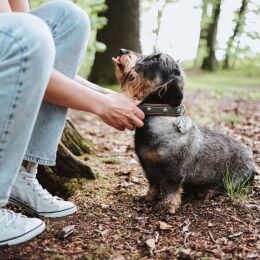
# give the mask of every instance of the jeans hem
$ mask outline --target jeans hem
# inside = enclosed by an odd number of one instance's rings
[[[25,155],[24,160],[35,163],[48,166],[55,166],[56,162],[56,160],[51,160],[41,159],[41,158],[29,155]]]
[[[8,199],[6,200],[0,200],[0,208],[5,207],[7,205],[8,201]]]

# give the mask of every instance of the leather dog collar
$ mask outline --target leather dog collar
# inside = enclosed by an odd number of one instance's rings
[[[176,116],[174,117],[183,116],[185,113],[185,108],[183,105],[177,106],[173,106],[169,104],[151,104],[145,103],[138,106],[144,113],[145,115],[154,116]]]

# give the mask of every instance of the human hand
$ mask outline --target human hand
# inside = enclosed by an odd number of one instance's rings
[[[97,111],[97,115],[106,123],[111,126],[123,132],[125,129],[134,130],[136,126],[137,128],[143,127],[144,113],[136,106],[134,102],[124,95],[117,93],[112,93],[104,95],[104,103],[99,107]]]

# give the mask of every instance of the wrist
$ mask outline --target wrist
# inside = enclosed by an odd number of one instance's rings
[[[107,98],[105,94],[100,94],[98,100],[93,104],[92,111],[89,111],[95,114],[100,117],[104,114],[104,110],[105,112],[108,108],[108,102]]]

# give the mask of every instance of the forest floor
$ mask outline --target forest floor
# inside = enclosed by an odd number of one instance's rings
[[[203,198],[193,198],[185,193],[182,205],[175,215],[169,215],[157,211],[152,204],[142,202],[139,198],[147,189],[147,182],[136,158],[133,147],[133,132],[119,132],[107,126],[93,115],[73,112],[71,117],[82,134],[93,141],[97,152],[96,155],[86,156],[87,163],[98,173],[99,177],[95,180],[86,182],[70,199],[79,207],[75,215],[60,219],[46,219],[47,228],[45,232],[37,238],[23,245],[0,249],[0,259],[147,259],[260,259],[260,192],[259,175],[252,189],[244,204],[233,202],[225,195],[219,196],[211,200]],[[217,92],[194,88],[187,88],[184,102],[187,111],[194,121],[204,126],[218,130],[240,141],[252,151],[256,163],[260,166],[260,106],[259,99],[254,96],[250,96],[251,90],[256,94],[260,86],[250,86],[247,91],[241,96],[232,93],[224,96]],[[76,225],[74,233],[63,240],[59,239],[57,235],[67,225]]]

